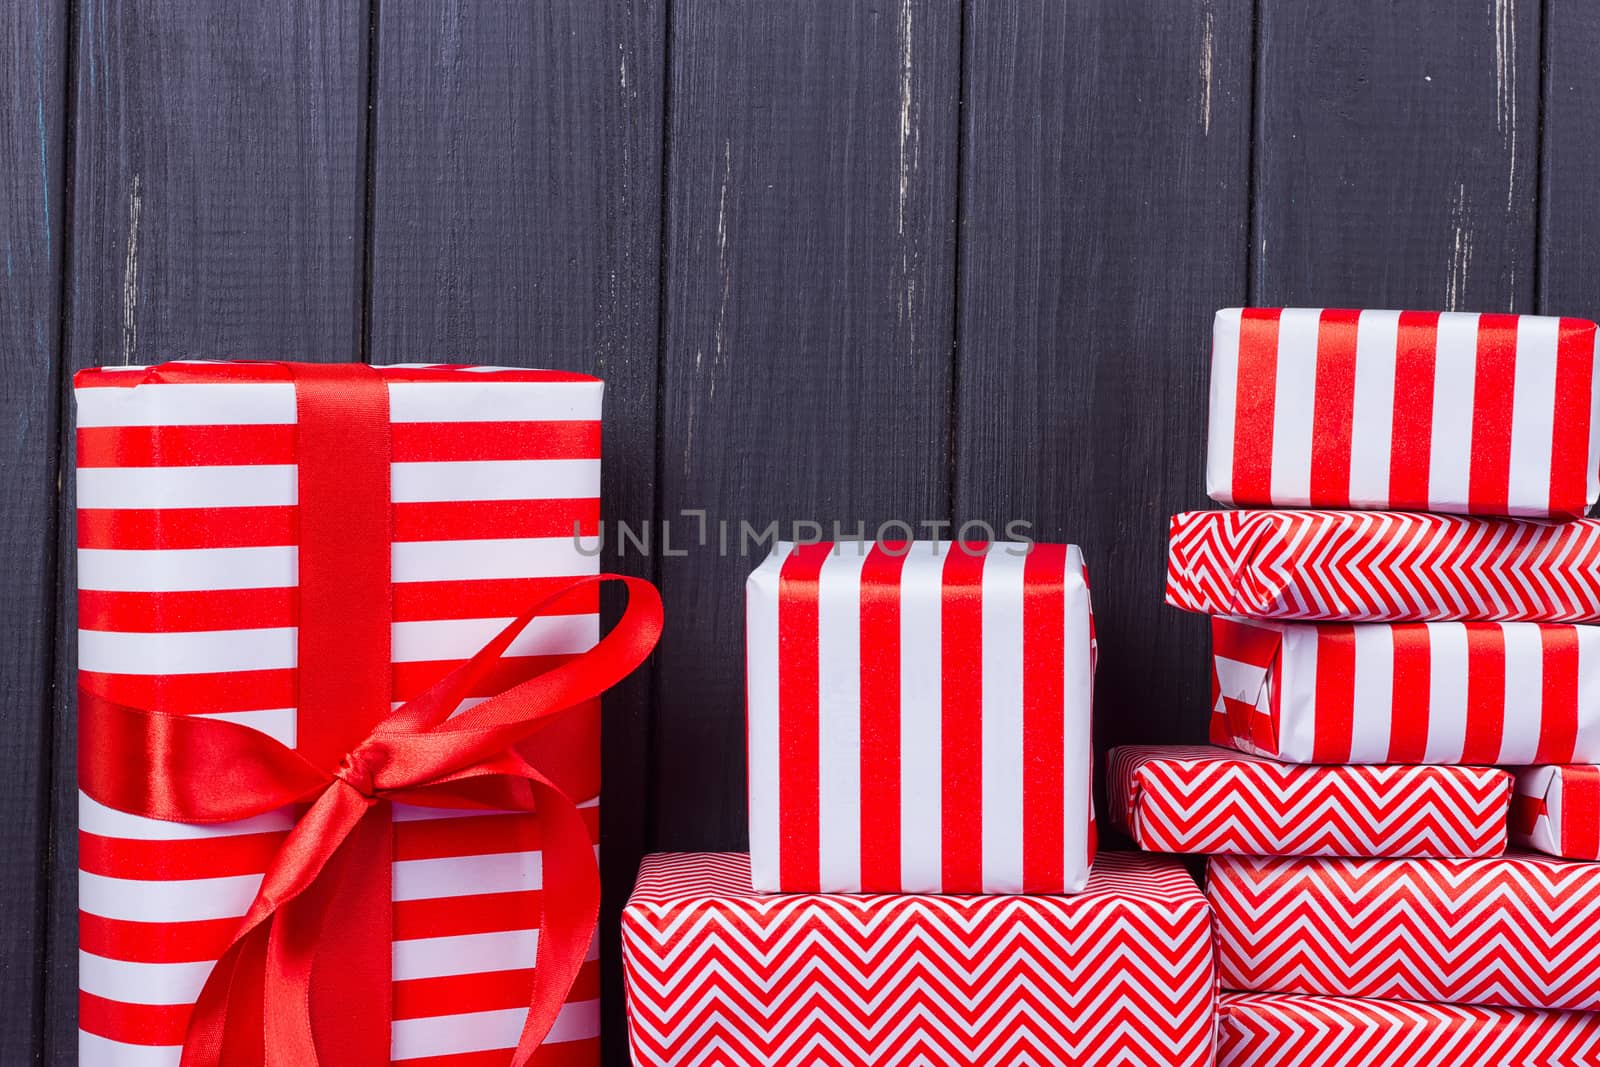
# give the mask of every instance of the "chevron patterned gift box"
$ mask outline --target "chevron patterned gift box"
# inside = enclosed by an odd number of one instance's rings
[[[1563,624],[1468,622],[1340,624],[1300,624],[1215,617],[1212,621],[1213,655],[1211,740],[1215,743],[1282,760],[1305,763],[1400,763],[1528,765],[1600,761],[1600,627]]]
[[[1493,1007],[1426,1004],[1312,996],[1224,993],[1219,1002],[1218,1067],[1466,1067],[1591,1067],[1600,1061],[1600,1014]]]
[[[1289,764],[1207,746],[1130,746],[1113,749],[1108,760],[1108,798],[1113,819],[1144,849],[1172,853],[1203,854],[1465,857],[1499,856],[1506,845],[1510,774],[1495,768],[1428,766],[1310,766]]]
[[[1215,914],[1219,976],[1226,989],[1516,1007],[1600,1010],[1600,866],[1521,854],[1493,859],[1385,859],[1214,857],[1208,860],[1206,894]]]
[[[1558,522],[1396,512],[1219,510],[1181,513],[1171,519],[1166,601],[1175,607],[1205,614],[1303,621],[1401,622],[1462,620],[1580,622],[1600,620],[1600,520]]]
[[[753,880],[759,890],[808,892],[1061,893],[1083,888],[1094,851],[1090,732],[1094,647],[1093,624],[1083,560],[1076,546],[1008,543],[976,545],[926,542],[781,544],[747,581],[749,816]]]
[[[1580,518],[1600,493],[1600,417],[1597,413],[1596,326],[1588,321],[1545,317],[1456,313],[1249,308],[1218,311],[1214,325],[1206,489],[1214,501],[1245,506],[1391,509],[1487,515]]]
[[[1176,861],[1134,854],[1102,854],[1083,893],[1072,896],[760,895],[752,890],[748,858],[741,854],[659,854],[645,858],[634,894],[624,911],[622,941],[633,1062],[641,1067],[793,1067],[804,1064],[852,1067],[1066,1064],[1083,1067],[1204,1067],[1212,1063],[1215,989],[1210,912],[1191,878]]]
[[[1530,767],[1517,773],[1512,804],[1512,833],[1517,844],[1543,853],[1579,860],[1600,861],[1600,766],[1567,765]]]

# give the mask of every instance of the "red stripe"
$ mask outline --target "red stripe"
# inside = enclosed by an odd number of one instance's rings
[[[1584,859],[1600,858],[1600,768],[1584,766],[1569,766],[1560,769],[1562,817],[1560,831],[1561,850],[1564,855]]]
[[[163,880],[228,877],[263,874],[287,836],[287,831],[175,840],[142,840],[107,837],[79,831],[79,869],[88,873],[126,879]]]
[[[1497,623],[1464,623],[1467,642],[1467,700],[1465,737],[1461,763],[1472,765],[1489,765],[1498,761],[1503,739],[1505,704],[1505,656],[1503,631]]]
[[[1355,653],[1354,629],[1350,624],[1324,624],[1316,628],[1315,726],[1313,744],[1313,761],[1317,763],[1348,763],[1352,751]]]
[[[901,701],[900,678],[900,581],[908,543],[874,545],[863,564],[861,579],[860,640],[861,833],[861,885],[864,890],[892,891],[900,887],[901,869],[900,721]]]
[[[259,383],[283,382],[288,378],[288,367],[281,362],[262,361],[258,362],[171,362],[143,369],[143,373],[111,368],[84,368],[73,376],[73,389],[114,388],[133,388],[142,384]],[[432,364],[421,366],[380,366],[372,368],[388,383],[415,382],[470,384],[510,382],[578,382],[599,383],[601,379],[580,373],[533,368],[485,367],[463,364]]]
[[[1437,332],[1439,317],[1437,312],[1402,312],[1398,321],[1389,493],[1389,507],[1396,509],[1426,510],[1429,504],[1431,448]]]
[[[944,893],[970,893],[982,890],[982,573],[986,555],[953,543],[948,549],[942,576],[941,694],[942,826],[942,888]]]
[[[1027,893],[1060,893],[1064,887],[1065,765],[1065,603],[1066,545],[1035,544],[1025,563],[1023,605],[1023,810],[1024,822],[1023,891]]]
[[[126,1044],[150,1046],[170,1046],[183,1044],[192,1005],[150,1005],[121,1003],[80,991],[78,1023],[83,1031]]]
[[[478,815],[397,821],[394,825],[393,857],[396,861],[471,856],[537,850],[542,846],[538,818],[534,814],[512,812]],[[589,830],[591,841],[598,843],[599,813],[598,805],[578,809]]]
[[[1469,484],[1469,511],[1475,514],[1505,515],[1508,505],[1517,341],[1517,316],[1484,314],[1479,319],[1475,373]]]
[[[394,996],[393,1018],[397,1020],[434,1017],[472,1012],[526,1008],[530,999],[533,968],[486,972],[397,981],[393,984]],[[584,962],[566,999],[570,1003],[598,999],[600,995],[600,972],[598,960]]]
[[[528,1067],[599,1067],[601,1044],[599,1037],[594,1037],[565,1042],[554,1043],[547,1041],[534,1051],[528,1062]],[[416,1058],[394,1061],[394,1067],[504,1067],[508,1061],[509,1048],[496,1050]]]
[[[1274,419],[1280,309],[1247,308],[1241,316],[1236,396],[1232,482],[1234,503],[1270,505]]]
[[[239,920],[234,918],[185,922],[141,922],[112,919],[80,911],[78,919],[80,949],[91,954],[113,959],[141,963],[171,963],[215,961],[238,932]]]
[[[818,891],[820,883],[819,712],[819,628],[818,583],[820,571],[832,548],[829,543],[798,545],[781,566],[779,588],[779,721],[780,753],[779,793],[782,828],[779,864],[781,885],[789,891]]]
[[[1587,511],[1589,474],[1600,457],[1590,456],[1593,374],[1595,351],[1595,324],[1579,320],[1562,319],[1559,328],[1554,405],[1556,413],[1553,426],[1550,511],[1557,518],[1581,518]]]
[[[394,939],[402,940],[499,932],[537,927],[543,896],[537,889],[525,891],[431,898],[394,902]]]
[[[1359,310],[1323,310],[1319,322],[1314,393],[1312,449],[1310,479],[1310,504],[1314,507],[1341,507],[1349,504],[1354,397]]]
[[[1536,827],[1538,818],[1548,814],[1546,798],[1517,793],[1511,797],[1509,817],[1509,828],[1512,833],[1521,836],[1531,835]]]
[[[1566,764],[1573,760],[1578,732],[1579,656],[1578,631],[1574,626],[1549,624],[1539,627],[1542,672],[1539,696],[1540,715],[1539,742],[1533,761],[1537,764]]]
[[[1393,650],[1392,705],[1389,750],[1389,759],[1395,763],[1421,763],[1425,758],[1428,741],[1431,675],[1431,658],[1427,626],[1419,623],[1397,623],[1390,628]]]

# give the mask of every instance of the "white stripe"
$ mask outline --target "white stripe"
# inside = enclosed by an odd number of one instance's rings
[[[80,1030],[78,1063],[80,1067],[179,1067],[183,1050],[181,1046],[151,1046],[130,1044],[116,1041]],[[99,392],[119,392],[124,390],[110,388],[101,390],[84,390]]]
[[[1309,503],[1315,382],[1320,318],[1320,309],[1288,308],[1282,310],[1279,325],[1271,468],[1271,494],[1274,506],[1302,506]]]
[[[184,922],[241,917],[247,912],[264,877],[260,874],[213,878],[157,880],[111,878],[79,870],[79,907],[82,912],[110,919],[145,922]]]
[[[942,680],[941,667],[944,546],[919,541],[911,547],[903,563],[900,588],[900,726],[901,884],[905,893],[939,893],[942,888]]]
[[[750,854],[752,885],[757,892],[778,891],[781,820],[778,802],[780,786],[779,729],[779,649],[778,602],[780,569],[794,546],[786,543],[778,545],[751,574],[746,583],[746,631],[748,786]]]
[[[1577,626],[1578,662],[1578,714],[1577,735],[1572,762],[1580,764],[1600,763],[1600,626]]]
[[[1478,314],[1446,312],[1440,315],[1438,324],[1430,454],[1429,498],[1430,510],[1463,511],[1469,502]]]
[[[1544,515],[1549,514],[1559,320],[1541,316],[1518,316],[1517,321],[1513,398],[1513,415],[1510,448],[1508,515]]]
[[[397,861],[393,863],[393,901],[401,901],[523,891],[540,889],[542,884],[542,854],[538,851],[521,851],[494,854]]]
[[[527,1013],[527,1008],[499,1010],[399,1020],[392,1022],[392,1058],[397,1061],[426,1057],[455,1055],[516,1047]],[[555,1044],[598,1037],[600,1023],[599,1000],[569,1002],[561,1008],[544,1044]]]
[[[1542,719],[1551,712],[1541,701],[1543,648],[1539,623],[1507,623],[1500,626],[1504,644],[1504,695],[1501,748],[1498,763],[1511,766],[1533,763],[1537,754]],[[1520,713],[1524,709],[1537,714]]]
[[[996,544],[986,553],[981,580],[981,651],[982,677],[981,708],[964,711],[980,716],[982,780],[982,887],[985,892],[1022,893],[1023,757],[1023,605],[1025,557]]]
[[[287,831],[294,826],[294,811],[287,807],[245,820],[207,825],[179,823],[147,818],[122,812],[99,803],[85,793],[79,791],[78,830],[100,836],[133,840],[192,840],[250,834]]]
[[[1352,418],[1350,481],[1350,500],[1358,506],[1382,506],[1389,500],[1389,487],[1399,311],[1361,311],[1358,321]]]
[[[116,426],[172,426],[292,424],[296,421],[294,387],[290,382],[241,382],[233,383],[175,384],[145,383],[131,388],[121,387],[76,389],[77,425],[81,428]]]
[[[1214,500],[1225,503],[1232,503],[1233,469],[1233,448],[1235,432],[1238,364],[1242,310],[1237,308],[1218,310],[1214,319],[1209,404],[1207,460],[1207,493]]]
[[[485,460],[465,462],[425,462],[393,463],[392,468],[392,499],[394,503],[457,501],[547,500],[554,499],[590,499],[598,497],[600,484],[600,459],[543,459],[539,460]]]
[[[121,1003],[154,1005],[191,1004],[196,1000],[215,961],[172,963],[146,963],[115,960],[79,950],[79,988],[86,993]]]
[[[542,538],[400,542],[392,546],[394,582],[509,579],[529,577],[579,576],[599,573],[599,538],[589,537],[575,540],[570,536]]]
[[[287,747],[294,747],[297,740],[297,711],[293,708],[206,713],[195,716],[234,722],[251,728],[268,735]]]
[[[463,935],[397,940],[392,944],[392,978],[400,981],[533,968],[538,942],[538,932],[535,928]]]
[[[1467,712],[1467,673],[1468,647],[1466,631],[1462,623],[1444,622],[1429,625],[1426,629],[1429,646],[1430,675],[1427,723],[1427,742],[1424,757],[1426,763],[1458,763],[1464,750]]]
[[[603,383],[596,381],[560,382],[517,382],[488,380],[459,382],[389,382],[391,422],[562,421],[595,421],[601,417]]]
[[[1316,713],[1315,701],[1317,660],[1317,634],[1315,626],[1303,625],[1283,626],[1278,682],[1280,701],[1277,727],[1279,755],[1286,760],[1296,762],[1311,762],[1315,751]]]
[[[1354,670],[1351,757],[1373,762],[1386,762],[1389,753],[1392,716],[1394,706],[1393,673],[1394,652],[1391,626],[1381,625],[1354,625]]]
[[[860,828],[861,822],[860,755],[860,592],[861,574],[870,542],[839,543],[821,565],[818,587],[818,789],[819,879],[826,891],[855,892],[860,891]]]
[[[1093,685],[1090,590],[1083,580],[1084,562],[1077,546],[1069,546],[1063,583],[1065,603],[1064,622],[1063,748],[1064,834],[1063,868],[1064,888],[1069,892],[1083,888],[1089,875],[1088,826],[1092,796],[1090,774]]]

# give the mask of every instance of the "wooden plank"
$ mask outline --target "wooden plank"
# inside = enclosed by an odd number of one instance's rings
[[[0,617],[0,703],[6,710],[0,741],[0,853],[11,859],[0,876],[0,1023],[0,1046],[19,1062],[34,1062],[39,1052],[43,1003],[41,977],[44,950],[46,826],[52,686],[60,334],[59,305],[65,224],[62,165],[66,4],[58,0],[8,4],[0,14],[0,85],[9,104],[0,114],[0,142],[10,147],[0,158],[0,397],[0,422],[7,428],[5,449],[0,450],[0,552],[8,566]]]
[[[1261,0],[1253,286],[1254,302],[1269,305],[1442,308],[1479,311],[1532,310],[1534,291],[1534,210],[1539,132],[1539,5],[1531,0],[1470,4],[1441,0],[1396,4],[1381,0]]]
[[[657,545],[670,622],[660,657],[653,804],[658,847],[743,849],[747,843],[742,639],[744,579],[758,560],[739,556],[740,524],[811,520],[853,533],[857,522],[946,520],[960,6],[953,0],[874,5],[828,0],[801,5],[679,0],[673,7],[668,163],[666,322],[661,469],[662,519],[673,523],[673,554]],[[709,510],[709,544],[700,546],[691,509]],[[730,550],[719,546],[722,520],[729,522]]]
[[[1600,180],[1600,137],[1596,136],[1596,114],[1600,112],[1600,66],[1593,61],[1600,48],[1600,7],[1582,0],[1550,0],[1545,6],[1542,167],[1538,309],[1542,312],[1591,318],[1600,317]]]
[[[71,368],[98,363],[149,363],[190,355],[345,360],[360,357],[368,0],[227,6],[202,10],[180,0],[82,0],[76,14],[73,217],[67,345]],[[76,818],[74,718],[66,704],[75,689],[75,576],[70,545],[74,504],[69,477],[65,481],[58,687],[63,699],[57,721],[48,1062],[73,1062],[76,1046]]]
[[[1080,543],[1089,567],[1100,647],[1096,689],[1098,743],[1200,741],[1205,735],[1208,668],[1206,622],[1163,605],[1167,516],[1205,504],[1203,465],[1211,314],[1245,298],[1251,3],[1247,0],[1173,4],[1160,0],[1122,0],[1070,5],[1041,0],[1009,0],[968,8],[963,173],[956,518],[1032,522],[1035,539]]]
[[[657,0],[598,5],[587,0],[531,4],[456,5],[444,12],[425,0],[383,0],[378,23],[370,339],[376,362],[450,359],[563,368],[597,374],[607,379],[602,513],[609,522],[647,523],[654,511],[664,39],[664,4]],[[643,670],[606,698],[603,751],[602,864],[607,1058],[626,1063],[617,937],[618,917],[644,850],[650,735],[650,673]],[[613,537],[605,568],[653,577],[650,559],[617,553]]]

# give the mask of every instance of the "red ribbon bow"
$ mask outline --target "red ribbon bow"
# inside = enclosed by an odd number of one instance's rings
[[[300,722],[307,725],[307,699],[343,694],[377,725],[332,766],[253,729],[228,721],[129,706],[89,691],[81,692],[79,774],[83,791],[104,805],[150,818],[194,823],[235,822],[292,804],[309,803],[269,867],[257,896],[199,995],[186,1033],[182,1067],[304,1067],[390,1063],[392,802],[538,813],[543,881],[530,1010],[510,1063],[523,1067],[544,1039],[574,982],[595,933],[600,882],[588,829],[572,798],[597,791],[579,739],[563,724],[647,659],[662,629],[659,593],[642,579],[610,575],[578,579],[518,616],[475,656],[413,700],[388,713],[390,596],[387,390],[380,378],[367,367],[316,368],[287,364],[297,387],[301,527]],[[452,712],[491,673],[518,633],[556,602],[605,580],[622,581],[630,593],[622,619],[592,649],[453,716]],[[315,709],[339,719],[340,707]],[[361,599],[381,587],[380,600]]]

